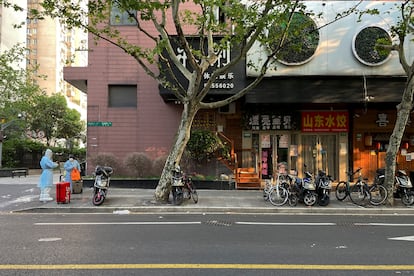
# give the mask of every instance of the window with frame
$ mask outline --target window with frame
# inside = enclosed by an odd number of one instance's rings
[[[111,107],[128,108],[133,107],[137,107],[137,85],[109,85],[108,90],[108,106]]]
[[[131,26],[136,25],[136,21],[131,17],[130,16],[128,12],[123,10],[119,8],[119,6],[115,4],[116,5],[112,5],[110,16],[110,25],[119,26],[123,26],[121,25],[127,26]],[[129,11],[133,13],[136,11]]]
[[[354,38],[352,49],[355,57],[362,63],[369,66],[374,66],[381,65],[389,59],[391,55],[391,51],[389,47],[381,47],[381,45],[390,46],[392,45],[392,39],[390,35],[386,30],[381,27],[375,26],[368,26],[359,31]]]
[[[320,36],[317,24],[315,22],[309,15],[299,12],[295,12],[290,23],[289,29],[287,30],[285,42],[280,49],[278,49],[279,45],[280,35],[286,32],[288,17],[285,18],[285,24],[276,24],[269,30],[269,37],[273,39],[269,46],[272,52],[276,51],[277,53],[276,57],[279,62],[285,65],[301,65],[310,61],[315,54],[320,42]]]

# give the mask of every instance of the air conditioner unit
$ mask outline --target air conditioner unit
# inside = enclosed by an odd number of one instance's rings
[[[219,113],[222,114],[234,114],[236,111],[236,106],[234,102],[233,102],[229,104],[221,107],[219,109]]]

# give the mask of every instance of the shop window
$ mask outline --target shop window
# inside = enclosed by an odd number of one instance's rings
[[[134,18],[132,18],[128,12],[123,10],[117,5],[113,5],[111,9],[110,18],[110,24],[115,26],[130,25],[136,25],[136,22]],[[135,13],[135,11],[130,11],[131,13]]]
[[[286,65],[300,65],[309,61],[314,55],[319,44],[320,36],[318,28],[315,22],[307,15],[300,13],[294,13],[293,17],[290,24],[285,41],[282,46],[276,57],[279,62]],[[269,36],[272,40],[270,47],[271,51],[277,51],[282,34],[284,34],[287,24],[288,18],[286,18],[286,24],[281,24],[279,23],[271,28],[269,32]]]
[[[216,131],[217,127],[216,118],[216,113],[210,110],[203,110],[199,112],[198,112],[194,120],[192,125],[192,129],[200,129],[207,130]]]
[[[381,65],[387,61],[391,54],[391,50],[387,48],[381,47],[378,45],[386,45],[390,46],[392,42],[391,38],[387,31],[379,27],[375,26],[369,26],[371,27],[366,27],[359,32],[354,38],[352,47],[353,47],[354,56],[362,63],[366,65],[373,66]]]
[[[108,92],[109,93],[108,98],[108,106],[111,107],[137,107],[137,86],[135,85],[109,85]]]

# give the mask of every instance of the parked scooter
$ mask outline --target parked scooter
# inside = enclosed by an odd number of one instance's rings
[[[401,198],[402,203],[407,206],[414,205],[414,192],[412,183],[410,179],[405,170],[398,169],[395,174],[394,189],[394,198]],[[385,169],[380,167],[376,172],[375,182],[380,185],[383,185],[385,177]]]
[[[92,201],[95,206],[99,206],[100,205],[104,202],[109,186],[110,182],[110,178],[114,170],[110,167],[104,166],[100,166],[98,165],[95,169],[94,176],[95,174],[95,178],[93,190],[93,199]]]
[[[300,202],[303,202],[305,205],[310,206],[314,206],[317,201],[318,196],[316,192],[316,189],[312,173],[306,170],[306,164],[305,166],[304,179],[296,178],[296,183],[295,187],[296,193]]]
[[[316,187],[316,191],[318,198],[318,204],[321,206],[326,206],[329,204],[330,200],[330,194],[332,186],[331,182],[333,181],[332,177],[331,176],[326,174],[327,173],[319,169],[315,182]]]

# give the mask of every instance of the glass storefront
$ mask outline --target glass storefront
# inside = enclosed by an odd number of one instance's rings
[[[335,179],[339,179],[340,169],[346,171],[346,162],[341,162],[341,160],[346,160],[346,158],[341,158],[340,149],[340,143],[346,141],[347,137],[341,138],[342,135],[338,133],[311,133],[313,134],[283,131],[245,131],[243,134],[243,148],[242,167],[254,167],[261,176],[262,179],[270,179],[277,170],[278,163],[286,163],[291,174],[295,174],[302,176],[305,163],[308,170],[316,174],[318,170],[324,170]],[[346,144],[341,146],[346,148]]]
[[[337,134],[307,134],[301,136],[302,144],[301,142],[302,148],[303,163],[307,165],[307,169],[315,175],[319,170],[323,170],[329,175],[334,176],[338,176],[338,169],[339,165],[338,158],[338,143]]]

